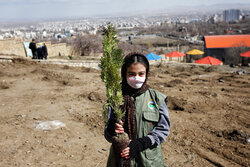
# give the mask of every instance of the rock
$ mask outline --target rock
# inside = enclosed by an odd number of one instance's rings
[[[217,137],[222,137],[223,136],[222,132],[218,132],[217,135]]]
[[[73,112],[73,108],[72,110],[71,108],[67,110],[67,112],[72,113]]]
[[[221,79],[218,80],[219,84],[224,84],[224,81]]]
[[[89,92],[88,98],[89,100],[94,101],[100,101],[101,99],[99,94],[95,92],[91,92],[90,94]]]
[[[245,71],[241,69],[237,71],[236,70],[236,74],[241,75],[245,74]]]

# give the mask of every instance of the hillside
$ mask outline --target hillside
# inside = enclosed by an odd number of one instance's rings
[[[99,167],[104,167],[108,156],[110,144],[104,139],[103,134],[104,123],[102,117],[102,105],[105,101],[105,93],[104,84],[100,78],[100,71],[81,67],[74,67],[44,64],[32,61],[19,59],[12,62],[0,62],[0,160],[0,166],[9,167],[17,166],[22,167],[32,166],[43,167],[47,166],[66,167],[78,167],[82,166]],[[240,69],[223,66],[216,67],[187,64],[166,64],[157,66],[152,66],[149,81],[150,86],[162,92],[168,96],[168,104],[172,127],[170,135],[163,145],[164,160],[168,167],[199,167],[204,166],[208,167],[219,166],[250,166],[250,160],[250,119],[249,115],[250,109],[250,69],[246,67],[244,74],[236,72]]]

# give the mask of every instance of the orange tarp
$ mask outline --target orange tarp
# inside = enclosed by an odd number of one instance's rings
[[[218,59],[208,56],[206,57],[205,57],[201,59],[195,61],[195,63],[199,64],[203,64],[216,65],[221,65],[223,62]]]
[[[250,47],[250,35],[218,35],[216,36],[204,36],[205,40],[206,49],[207,48],[221,48],[238,47]]]
[[[250,57],[250,51],[248,51],[246,52],[239,54],[243,57]]]
[[[165,56],[170,57],[182,57],[186,55],[183,53],[181,53],[177,51],[173,51],[173,52],[166,54],[165,55]]]

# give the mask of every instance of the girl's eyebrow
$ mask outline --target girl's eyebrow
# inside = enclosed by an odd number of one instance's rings
[[[144,71],[136,72],[128,71],[128,73],[147,73]]]

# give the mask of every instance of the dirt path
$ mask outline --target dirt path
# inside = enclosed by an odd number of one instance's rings
[[[102,105],[105,100],[105,94],[104,85],[101,81],[99,71],[91,69],[41,64],[33,62],[20,60],[13,63],[4,62],[0,63],[0,165],[5,167],[12,166],[24,167],[29,166],[42,167],[46,166],[67,167],[93,166],[104,167],[107,160],[110,145],[103,137]],[[250,166],[250,148],[248,140],[250,139],[250,100],[250,74],[239,75],[233,72],[230,67],[208,67],[191,65],[187,66],[167,65],[169,66],[153,67],[149,81],[150,86],[168,95],[168,104],[172,124],[171,133],[166,143],[162,144],[166,164],[170,167],[185,166],[209,166]],[[47,121],[59,121],[66,126],[56,129],[47,130],[39,129],[38,125]]]

